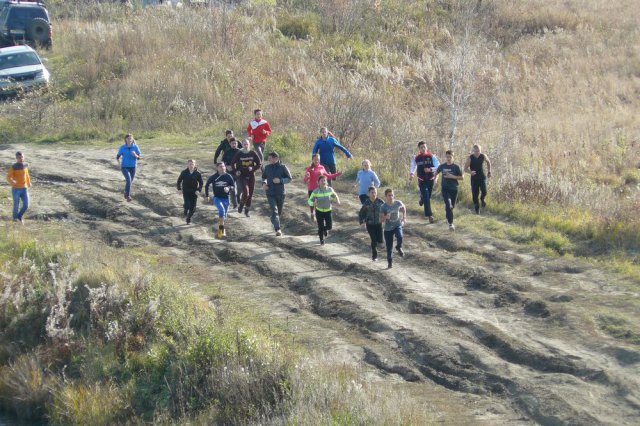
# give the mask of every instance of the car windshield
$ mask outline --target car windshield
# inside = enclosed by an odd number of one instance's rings
[[[20,53],[0,55],[0,70],[18,67],[34,65],[39,65],[41,63],[37,55],[33,52],[20,52]]]

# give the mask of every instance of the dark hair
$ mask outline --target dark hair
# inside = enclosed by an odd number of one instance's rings
[[[234,142],[238,142],[238,140],[234,137],[232,137],[228,142],[230,143],[236,141]]]
[[[125,143],[127,138],[128,139],[130,136],[133,140],[133,135],[131,133],[127,133],[129,134],[126,134],[124,140],[125,138]],[[135,140],[134,141],[135,143]]]
[[[21,151],[18,151],[18,153],[17,151],[15,155],[16,157],[21,156],[23,155]]]
[[[388,188],[384,191],[386,192],[384,193],[386,197],[389,193],[393,193],[393,189],[392,188]]]
[[[325,175],[320,175],[318,178],[318,182],[322,179],[324,178],[325,180],[327,179]]]
[[[427,145],[426,144],[425,142],[421,140],[421,141],[418,142],[417,145],[419,147],[423,145]]]
[[[371,192],[371,190],[376,190],[378,189],[374,186],[370,186],[368,189],[368,192]]]
[[[254,115],[259,112],[263,112],[262,111],[261,109],[255,109],[254,111]]]
[[[273,151],[267,156],[275,158],[279,158],[279,154],[277,152]]]
[[[314,159],[317,155],[318,159],[320,159],[320,154],[318,153],[315,154],[313,154],[312,157],[312,162],[310,166],[312,169],[313,165],[313,157]]]
[[[226,166],[224,162],[219,162],[217,163],[216,164],[216,168],[221,165],[225,165]]]
[[[445,153],[445,155],[449,155],[454,156],[454,152],[451,150],[447,150]]]
[[[233,130],[229,129],[228,128],[225,132],[225,135],[233,134],[234,133]]]

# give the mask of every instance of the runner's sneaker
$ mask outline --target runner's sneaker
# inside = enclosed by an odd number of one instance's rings
[[[188,216],[186,219],[186,224],[190,224],[191,220],[190,216],[189,218]]]
[[[387,269],[392,269],[392,263],[388,263]]]
[[[323,245],[325,245],[325,241],[324,240],[320,240],[320,244]]]
[[[376,262],[378,260],[377,257],[378,256],[373,256],[372,259],[373,262]]]
[[[250,216],[249,209],[247,208],[244,209],[245,213],[245,215],[248,219]]]
[[[402,257],[404,256],[404,252],[401,247],[396,247],[396,250],[399,256]]]
[[[486,206],[486,202],[483,200],[481,200],[481,205],[484,209]]]
[[[129,196],[127,196],[126,199],[127,202],[131,202],[132,200],[133,199]]]
[[[324,236],[327,237],[328,237],[329,233],[329,231],[325,229],[324,232]]]
[[[449,224],[449,230],[451,231],[455,231],[455,226],[452,222],[452,224]]]
[[[244,205],[241,202],[238,206],[238,213],[242,213]]]
[[[423,206],[424,204],[423,198],[421,197],[419,201],[419,206]]]
[[[433,216],[429,216],[429,223],[432,224],[435,222],[434,218]]]
[[[281,230],[277,229],[279,230],[276,230],[276,236],[282,236],[282,234]]]

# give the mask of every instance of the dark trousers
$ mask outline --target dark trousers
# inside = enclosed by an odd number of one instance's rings
[[[371,224],[367,223],[366,228],[371,240],[372,258],[376,259],[378,254],[377,249],[377,245],[383,242],[383,236],[382,225],[378,223],[379,224]]]
[[[266,143],[267,142],[263,143],[255,143],[254,145],[254,149],[256,153],[257,153],[261,163],[263,162],[263,155]]]
[[[246,207],[250,207],[255,185],[255,174],[251,173],[247,175],[241,175],[239,178],[239,182],[242,189],[241,203]]]
[[[364,205],[364,204],[369,197],[368,194],[360,194],[359,197],[361,204]]]
[[[480,204],[480,200],[483,202],[487,194],[486,179],[483,177],[479,178],[471,177],[471,186],[472,196],[474,207],[476,212],[479,212]],[[479,196],[481,197],[479,201]]]
[[[267,199],[271,210],[271,222],[273,225],[275,230],[277,231],[281,229],[280,222],[280,216],[282,213],[283,206],[285,198],[285,194],[277,194],[275,195],[267,195]]]
[[[458,192],[457,189],[453,190],[443,188],[442,191],[443,198],[445,203],[445,207],[446,217],[449,224],[452,224],[454,219],[453,214],[453,210],[455,206],[456,201]]]
[[[316,209],[315,213],[318,226],[318,234],[321,242],[327,235],[327,231],[332,229],[332,211],[322,212]]]
[[[392,253],[393,249],[394,235],[397,241],[396,248],[401,248],[403,240],[403,231],[402,226],[398,226],[398,227],[392,230],[388,231],[384,230],[384,238],[386,246],[387,258],[388,264],[391,265],[392,263]]]
[[[126,198],[130,196],[132,183],[135,177],[136,169],[135,167],[122,167],[122,172],[124,176],[126,181],[124,194]]]
[[[190,220],[194,213],[196,209],[197,203],[197,195],[196,191],[190,192],[183,191],[184,211],[186,218]]]
[[[431,196],[433,191],[433,187],[434,181],[432,180],[425,180],[419,182],[420,196],[423,202],[424,213],[425,217],[429,217],[433,216],[431,205]]]
[[[337,168],[336,164],[332,164],[324,163],[321,160],[321,165],[323,165],[328,173],[333,174],[334,174],[337,172]],[[331,186],[331,184],[332,180],[327,178],[328,185]]]

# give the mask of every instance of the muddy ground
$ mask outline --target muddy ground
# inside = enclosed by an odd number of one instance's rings
[[[450,234],[442,220],[430,226],[422,217],[410,217],[405,230],[405,258],[396,257],[393,270],[386,270],[386,261],[371,262],[367,232],[357,226],[358,199],[352,194],[342,194],[343,204],[335,207],[335,226],[324,247],[319,246],[313,223],[309,219],[301,170],[292,169],[295,180],[289,185],[283,220],[284,237],[274,236],[264,192],[257,189],[251,219],[234,212],[229,216],[227,241],[213,239],[214,208],[201,200],[192,225],[183,223],[181,200],[174,183],[188,156],[199,158],[204,175],[211,171],[212,148],[202,144],[176,157],[176,149],[146,145],[134,186],[132,203],[123,201],[124,180],[115,161],[116,145],[102,148],[24,146],[34,182],[27,222],[65,221],[70,228],[114,246],[155,246],[172,262],[194,266],[194,270],[220,279],[220,290],[226,297],[250,300],[309,345],[339,362],[360,363],[369,379],[380,386],[399,386],[431,409],[436,422],[448,424],[637,424],[640,417],[640,347],[604,334],[588,313],[604,309],[624,313],[639,325],[637,286],[588,264],[532,253],[530,248],[461,231]],[[3,146],[3,163],[9,164],[16,147]],[[190,285],[198,282],[196,274],[187,277]]]

